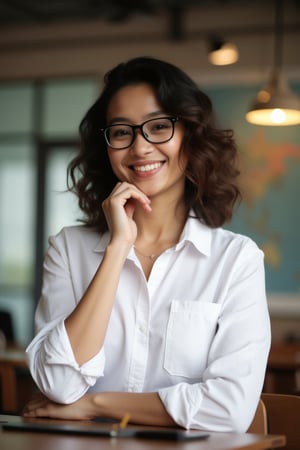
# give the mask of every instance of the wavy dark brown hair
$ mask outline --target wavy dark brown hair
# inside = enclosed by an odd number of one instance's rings
[[[215,126],[214,115],[211,101],[207,95],[201,91],[195,82],[179,68],[169,63],[152,58],[140,57],[118,65],[105,75],[103,91],[95,103],[87,112],[80,125],[81,144],[79,153],[70,163],[68,169],[68,188],[78,196],[80,209],[85,213],[84,222],[88,225],[98,227],[102,232],[108,229],[101,205],[103,200],[109,195],[118,180],[112,170],[107,153],[107,147],[103,134],[100,130],[106,126],[107,109],[111,99],[118,90],[128,85],[147,83],[153,87],[162,108],[168,115],[177,116],[183,124],[185,131],[182,148],[188,162],[186,170],[185,199],[188,210],[192,209],[198,219],[211,227],[219,227],[231,219],[234,206],[240,196],[237,180],[239,173],[237,166],[237,150],[232,130],[219,129]]]

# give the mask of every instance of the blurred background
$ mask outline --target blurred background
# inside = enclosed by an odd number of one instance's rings
[[[66,167],[78,145],[78,124],[101,90],[103,75],[115,64],[136,56],[151,56],[167,60],[185,70],[213,100],[219,126],[234,128],[241,154],[244,201],[229,228],[249,235],[265,250],[268,299],[271,313],[274,342],[298,341],[300,337],[300,214],[299,209],[300,149],[300,122],[287,126],[266,126],[249,123],[245,116],[258,91],[268,82],[271,72],[281,69],[294,95],[300,96],[300,0],[287,0],[280,2],[280,11],[276,0],[19,0],[0,0],[0,306],[7,340],[11,339],[23,348],[32,339],[34,310],[40,294],[43,255],[47,247],[48,236],[56,233],[64,226],[76,223],[80,215],[75,197],[66,192]],[[216,61],[216,51],[224,47],[228,52]]]

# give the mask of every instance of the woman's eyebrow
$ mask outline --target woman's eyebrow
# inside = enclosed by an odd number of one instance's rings
[[[110,125],[116,123],[125,123],[129,121],[127,118],[123,117],[115,117],[108,121],[108,125],[109,123]]]
[[[114,117],[110,120],[107,122],[111,125],[117,123],[129,123],[132,121],[127,118],[123,116],[116,116],[118,117]],[[158,111],[156,111],[146,114],[143,121],[145,121],[149,119],[154,118],[163,114],[164,116],[166,113],[160,110]]]

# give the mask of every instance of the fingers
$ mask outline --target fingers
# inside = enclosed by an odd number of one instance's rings
[[[36,417],[43,417],[56,418],[60,417],[62,412],[65,407],[64,405],[60,405],[56,403],[51,401],[45,397],[36,399],[29,402],[24,409],[22,415],[29,418]]]
[[[135,186],[129,183],[123,182],[117,184],[109,196],[103,201],[102,206],[112,238],[126,242],[130,245],[135,241],[137,233],[137,228],[133,218],[135,210],[138,204],[147,212],[151,211],[150,199],[141,191]]]
[[[43,396],[39,397],[38,399],[34,399],[27,404],[22,414],[26,418],[41,418],[45,417],[52,418],[67,420],[89,420],[94,417],[91,409],[91,405],[90,396],[87,394],[80,399],[72,404],[67,404],[67,405],[56,403],[50,400]]]
[[[23,410],[22,415],[25,417],[49,417],[48,407],[51,402],[49,399],[42,394],[37,394],[26,404]]]
[[[30,411],[23,411],[23,417],[29,418],[44,417],[51,417],[51,416],[47,408],[37,408]]]
[[[35,409],[46,402],[46,401],[50,401],[45,399],[47,398],[41,394],[37,394],[26,404],[24,408],[23,413],[27,413]]]
[[[146,211],[151,211],[151,205],[150,207],[151,202],[149,198],[141,191],[133,185],[125,182],[119,182],[115,187],[108,198],[103,202],[104,207],[108,205],[111,202],[115,202],[115,204],[119,204],[124,207],[128,201],[133,200],[139,203]]]

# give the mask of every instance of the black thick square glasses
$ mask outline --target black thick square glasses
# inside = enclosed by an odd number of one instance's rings
[[[117,150],[122,150],[130,147],[134,143],[136,136],[136,130],[139,129],[144,139],[153,144],[160,144],[170,141],[174,135],[175,123],[180,119],[177,117],[160,117],[148,120],[139,125],[132,125],[120,123],[111,125],[100,130],[104,133],[104,135],[107,145],[111,148]]]

